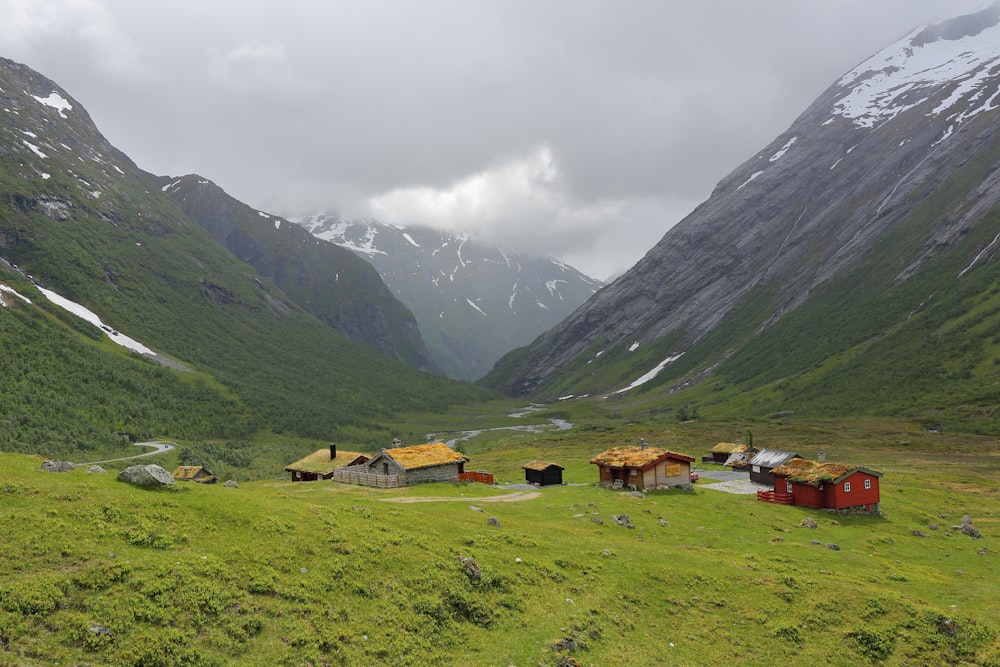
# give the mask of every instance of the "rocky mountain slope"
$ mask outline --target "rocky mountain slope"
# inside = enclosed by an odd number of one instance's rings
[[[266,431],[327,439],[377,429],[386,416],[397,410],[439,410],[452,401],[467,399],[473,388],[411,369],[347,338],[302,308],[270,279],[234,256],[191,219],[162,190],[162,181],[143,171],[102,136],[80,104],[56,84],[23,65],[0,58],[0,305],[0,378],[0,449],[62,454],[67,449],[111,446],[120,430],[143,437],[166,435],[182,438],[239,438]],[[137,343],[132,348],[113,344],[126,338]]]
[[[500,248],[428,228],[391,225],[373,220],[353,221],[323,214],[293,219],[314,235],[352,250],[373,264],[389,288],[415,314],[423,337],[439,367],[451,378],[471,380],[482,377],[503,354],[532,340],[570,314],[600,287],[601,283],[554,259],[506,253]]]
[[[186,215],[197,222],[240,260],[248,263],[261,274],[271,279],[293,301],[349,338],[420,370],[437,373],[437,367],[426,348],[414,317],[391,293],[371,266],[351,253],[332,243],[312,237],[301,228],[279,217],[256,210],[231,197],[215,184],[195,174],[182,177],[160,179],[161,189],[177,203]]]
[[[1000,187],[1000,3],[973,14],[919,29],[860,64],[834,83],[783,133],[721,181],[709,199],[676,226],[629,271],[535,343],[501,361],[486,381],[515,395],[632,390],[641,385],[671,391],[711,377],[763,384],[777,379],[768,367],[795,374],[809,369],[790,366],[793,345],[815,366],[839,354],[860,354],[859,346],[919,325],[919,314],[952,322],[962,314],[933,311],[951,298],[975,309],[974,297],[996,277],[1000,227],[996,216]],[[969,330],[982,356],[966,361],[976,368],[995,351],[996,344]],[[817,323],[814,340],[791,344],[794,336]],[[913,349],[906,368],[920,368],[925,359]],[[766,348],[770,363],[749,364],[748,358],[763,359]]]

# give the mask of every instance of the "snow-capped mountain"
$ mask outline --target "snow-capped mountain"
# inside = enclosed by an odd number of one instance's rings
[[[370,262],[396,297],[414,313],[422,335],[438,366],[450,377],[469,380],[483,376],[504,353],[529,342],[564,318],[601,287],[601,283],[556,260],[505,253],[500,247],[483,245],[463,236],[455,236],[427,228],[392,225],[374,220],[352,221],[324,214],[292,219],[317,237],[350,249]]]
[[[938,306],[976,308],[967,298],[997,274],[996,256],[1000,251],[1000,169],[1000,2],[969,15],[918,29],[849,71],[824,92],[785,132],[719,182],[711,197],[674,228],[630,270],[528,348],[502,363],[486,381],[513,394],[616,391],[643,377],[643,392],[659,386],[670,391],[713,376],[772,382],[805,370],[793,366],[796,358],[809,365],[885,336],[899,336]],[[913,334],[911,356],[897,372],[935,374],[922,363],[940,364],[940,358],[915,352],[919,336]],[[936,355],[957,339],[951,337],[933,349]],[[647,374],[654,369],[661,375],[654,381]],[[907,348],[899,341],[891,354]]]

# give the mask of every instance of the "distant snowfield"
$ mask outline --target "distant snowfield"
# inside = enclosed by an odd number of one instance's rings
[[[27,304],[31,304],[31,300],[27,298],[8,286],[0,283],[0,292],[8,293],[20,299]],[[6,302],[2,299],[0,299],[0,307],[6,307]]]
[[[94,313],[85,307],[61,296],[54,292],[40,286],[35,285],[47,299],[56,305],[74,314],[104,331],[112,342],[138,353],[155,357],[156,353],[141,343],[115,330],[107,325]]]

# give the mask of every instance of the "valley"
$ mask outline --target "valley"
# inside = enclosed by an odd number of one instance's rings
[[[1000,530],[1000,448],[993,438],[930,433],[911,423],[888,420],[680,421],[656,416],[587,420],[588,407],[560,406],[578,426],[571,430],[533,433],[486,430],[464,444],[472,466],[493,471],[499,484],[523,482],[523,462],[540,457],[565,466],[565,484],[528,493],[472,484],[428,484],[392,490],[280,479],[241,482],[237,489],[181,482],[175,492],[140,490],[100,474],[41,472],[38,458],[0,453],[5,520],[0,565],[8,574],[0,585],[0,664],[245,665],[285,664],[516,665],[616,664],[655,665],[769,664],[783,660],[855,664],[999,664],[1000,625],[991,611],[998,594],[996,533]],[[705,476],[691,488],[634,494],[597,487],[591,456],[606,448],[646,441],[695,456],[751,429],[756,445],[827,456],[884,472],[882,516],[849,516],[758,502],[755,497],[715,492]],[[461,417],[468,428],[504,418],[515,404],[480,406],[478,420]],[[974,540],[955,529],[967,514],[984,536]],[[421,430],[436,419],[415,414],[409,430]],[[168,469],[177,461],[177,451],[153,457]],[[627,513],[633,529],[612,521]]]

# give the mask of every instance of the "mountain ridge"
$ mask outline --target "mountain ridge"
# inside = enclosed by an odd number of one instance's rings
[[[738,356],[747,343],[808,302],[817,289],[851,270],[894,230],[933,207],[940,212],[934,221],[925,221],[896,249],[883,249],[887,261],[907,257],[883,290],[904,284],[955,249],[977,227],[995,228],[989,214],[1000,202],[1000,185],[997,180],[994,90],[1000,80],[993,72],[1000,56],[992,36],[1000,31],[1000,5],[996,4],[960,22],[962,31],[945,22],[939,34],[975,34],[983,53],[962,43],[931,42],[929,28],[919,29],[848,72],[817,98],[786,131],[720,181],[710,197],[663,237],[634,267],[532,345],[503,359],[483,382],[515,395],[556,395],[612,391],[629,383],[624,366],[651,369],[666,358],[679,358],[665,367],[662,381],[678,388],[725,374],[725,361]],[[752,330],[699,356],[695,354],[716,331],[737,326],[727,320],[756,297],[759,306],[740,316],[753,323]],[[933,74],[949,71],[958,79],[915,78],[900,59],[926,57],[928,48],[944,60]],[[975,249],[962,266],[982,266],[997,253],[995,240]],[[633,345],[657,351],[640,362]],[[965,168],[986,161],[975,174]]]
[[[334,215],[320,214],[291,218],[315,236],[351,250],[371,263],[391,290],[416,316],[421,333],[438,365],[450,377],[466,380],[479,379],[504,353],[529,342],[568,315],[603,284],[558,260],[505,251],[500,247],[479,242],[466,235],[456,235],[421,226],[406,226],[373,220],[347,220]]]

